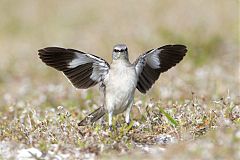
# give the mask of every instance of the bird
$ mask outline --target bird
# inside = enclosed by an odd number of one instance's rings
[[[106,114],[108,114],[108,119],[109,129],[112,130],[112,122],[113,116],[125,112],[125,121],[129,126],[130,122],[130,114],[134,101],[134,95],[136,90],[137,90],[144,94],[149,90],[159,77],[161,73],[165,72],[181,61],[187,52],[187,47],[181,44],[165,45],[158,48],[152,49],[142,54],[132,63],[129,60],[128,49],[126,44],[118,44],[113,47],[112,54],[112,62],[110,64],[105,60],[95,55],[77,50],[58,47],[48,47],[38,50],[39,58],[47,65],[56,69],[64,74],[72,84],[72,85],[78,89],[86,89],[98,84],[100,87],[100,91],[103,92],[103,104],[93,112],[86,116],[83,120],[78,123],[78,126],[83,126],[92,124],[98,120]]]

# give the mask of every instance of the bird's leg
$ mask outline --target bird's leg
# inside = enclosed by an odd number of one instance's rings
[[[133,100],[128,106],[128,107],[126,111],[125,117],[125,121],[127,124],[128,126],[130,123],[130,114],[133,103]]]
[[[112,131],[113,130],[112,126],[112,122],[113,112],[109,112],[108,117],[109,115],[108,119],[109,123],[109,130]]]

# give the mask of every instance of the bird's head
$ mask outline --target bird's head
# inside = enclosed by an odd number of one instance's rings
[[[128,50],[126,45],[124,44],[118,44],[113,47],[112,58],[114,60],[128,60]]]

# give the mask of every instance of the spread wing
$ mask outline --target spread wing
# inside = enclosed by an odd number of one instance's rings
[[[134,64],[135,64],[136,71],[138,75],[139,79],[138,78],[137,89],[142,93],[146,93],[151,87],[159,77],[160,73],[162,73],[174,66],[182,60],[185,55],[187,51],[187,50],[186,46],[182,45],[166,45],[159,48],[150,50],[142,55],[136,60]]]
[[[49,66],[63,72],[75,87],[83,89],[88,88],[97,84],[98,83],[103,81],[105,77],[108,73],[110,67],[108,63],[104,60],[99,57],[76,50],[72,49],[68,49],[56,47],[46,47],[48,48],[41,49],[37,52],[39,52],[39,56],[42,61]]]

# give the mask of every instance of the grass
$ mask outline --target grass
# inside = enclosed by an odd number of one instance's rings
[[[78,127],[77,123],[83,116],[76,110],[71,111],[66,107],[61,106],[41,108],[34,108],[31,104],[20,102],[12,106],[1,112],[1,129],[0,133],[1,137],[1,147],[5,147],[12,150],[11,152],[16,152],[21,148],[29,148],[33,147],[38,149],[45,155],[41,158],[47,158],[59,156],[63,158],[64,156],[71,157],[71,159],[80,158],[87,156],[106,158],[111,155],[119,159],[118,155],[123,158],[128,154],[135,156],[135,150],[139,155],[144,155],[145,151],[148,153],[147,157],[158,156],[154,149],[158,150],[161,149],[170,152],[177,146],[181,147],[181,145],[186,146],[195,145],[194,148],[186,148],[186,150],[176,153],[182,156],[189,153],[193,153],[190,157],[196,158],[200,155],[204,158],[203,152],[207,152],[207,148],[195,144],[198,143],[210,146],[217,144],[209,155],[211,158],[224,158],[226,155],[220,152],[215,153],[215,150],[221,149],[232,157],[237,157],[239,146],[235,144],[240,143],[239,128],[240,123],[239,110],[239,104],[238,104],[226,97],[209,103],[198,97],[194,96],[194,98],[180,102],[174,103],[170,101],[157,102],[153,101],[140,104],[135,104],[133,112],[133,120],[129,127],[124,122],[124,117],[120,115],[114,118],[115,127],[113,132],[109,132],[106,120],[102,125],[97,123],[92,126]],[[230,140],[224,137],[230,137],[232,145],[228,144],[225,150],[221,148],[223,144]],[[13,158],[15,154],[11,155],[7,155],[2,152],[2,157]],[[13,147],[12,143],[22,144],[20,148],[18,145]],[[162,150],[160,153],[168,157]],[[154,154],[149,154],[154,151]]]
[[[137,7],[134,1],[101,3],[94,1],[94,3],[72,1],[67,3],[56,1],[46,2],[28,1],[14,2],[2,0],[0,7],[0,13],[2,20],[0,27],[0,56],[0,94],[1,98],[0,105],[0,159],[19,159],[25,157],[32,157],[36,159],[192,159],[238,159],[240,147],[240,116],[239,48],[237,2],[221,0],[217,2],[202,1],[198,3],[189,0],[185,2],[167,1],[139,2]],[[91,126],[78,127],[77,123],[102,103],[97,87],[86,90],[76,90],[70,85],[62,74],[45,66],[39,59],[37,55],[37,50],[47,46],[59,46],[78,49],[84,51],[97,54],[110,62],[110,53],[113,45],[120,42],[128,45],[132,61],[146,50],[166,44],[180,43],[188,46],[188,53],[181,63],[161,76],[147,95],[136,93],[134,106],[131,113],[132,121],[128,127],[124,122],[124,116],[120,114],[114,118],[114,132],[108,131],[107,118],[102,124],[96,123]]]

